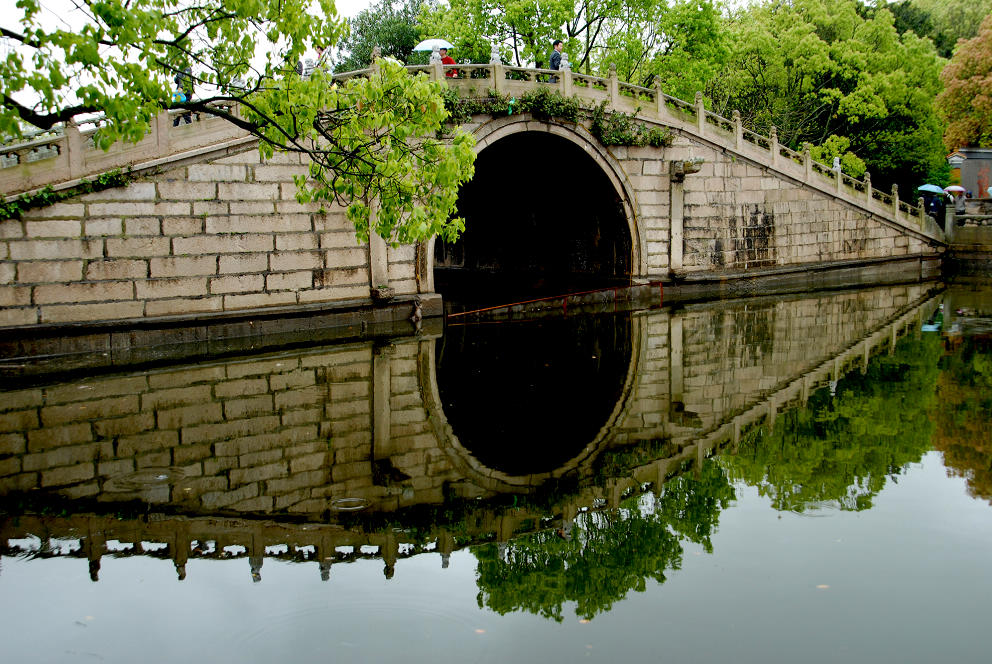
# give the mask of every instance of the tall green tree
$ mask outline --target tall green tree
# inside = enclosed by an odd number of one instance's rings
[[[716,106],[725,113],[737,108],[750,128],[764,133],[776,125],[780,142],[799,150],[804,143],[825,144],[831,136],[848,141],[850,152],[866,162],[876,184],[900,183],[915,186],[942,165],[942,124],[932,104],[940,89],[939,73],[943,65],[930,42],[908,32],[899,37],[889,11],[866,14],[864,6],[853,0],[795,0],[756,4],[736,16],[730,27],[732,53],[716,87],[723,93]]]
[[[890,11],[896,18],[896,26],[899,31],[911,30],[921,37],[932,39],[940,56],[950,59],[959,40],[972,39],[977,33],[982,20],[992,12],[992,0],[902,0],[884,5],[884,9]]]
[[[335,44],[345,30],[330,0],[319,0],[319,12],[310,14],[311,0],[205,0],[195,3],[178,3],[174,0],[107,0],[81,4],[65,18],[68,27],[49,28],[40,0],[19,0],[16,27],[2,27],[2,34],[14,47],[0,66],[0,136],[16,140],[28,126],[44,130],[93,114],[102,116],[96,142],[106,149],[117,140],[138,141],[148,133],[153,116],[165,109],[179,109],[224,119],[260,139],[260,153],[267,158],[276,150],[303,153],[311,158],[309,177],[298,180],[302,200],[336,200],[346,207],[360,239],[374,232],[394,242],[410,242],[439,234],[453,239],[462,223],[451,217],[459,184],[472,177],[474,160],[471,137],[458,130],[448,142],[434,140],[447,115],[441,96],[443,84],[408,75],[404,69],[385,60],[376,75],[335,86],[320,69],[307,79],[296,74],[296,64],[309,46]],[[189,68],[195,89],[193,99],[174,100],[175,75]],[[378,200],[378,216],[370,214]]]
[[[937,107],[948,123],[944,138],[944,145],[949,150],[967,146],[992,147],[992,13],[983,21],[977,35],[971,39],[960,43],[951,60],[940,74],[945,88],[937,98]]]
[[[368,67],[372,60],[373,48],[379,47],[383,56],[393,57],[403,62],[409,62],[415,46],[420,40],[418,17],[423,0],[407,0],[400,2],[393,0],[380,0],[359,12],[353,19],[348,19],[349,33],[339,44],[340,58],[334,69],[339,72],[354,71]]]

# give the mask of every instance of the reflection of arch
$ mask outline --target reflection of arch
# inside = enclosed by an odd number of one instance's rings
[[[434,343],[423,343],[419,345],[418,358],[418,374],[425,410],[439,448],[443,450],[453,465],[462,476],[486,490],[503,493],[512,492],[525,492],[536,488],[549,480],[576,474],[583,474],[604,449],[612,443],[617,428],[629,414],[628,410],[635,388],[642,350],[642,338],[646,326],[642,318],[636,316],[631,318],[631,348],[630,359],[620,396],[607,419],[600,428],[597,434],[581,451],[560,467],[548,472],[525,475],[512,475],[483,465],[462,443],[451,427],[444,412],[437,381]]]
[[[493,119],[483,124],[475,130],[476,144],[475,148],[477,155],[495,143],[511,135],[528,132],[543,133],[559,137],[575,145],[597,164],[612,186],[621,203],[630,239],[630,273],[633,278],[647,273],[645,239],[639,230],[637,201],[633,186],[619,161],[612,155],[580,124],[562,124],[552,121],[536,121],[528,114]],[[434,239],[417,246],[417,278],[421,292],[434,292]],[[526,186],[543,186],[539,184],[525,183]],[[558,192],[567,193],[565,189],[559,188]],[[501,185],[493,183],[494,188]]]

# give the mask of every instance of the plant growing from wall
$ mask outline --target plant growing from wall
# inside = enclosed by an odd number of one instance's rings
[[[519,98],[505,96],[493,91],[486,97],[461,97],[456,90],[449,88],[443,92],[445,107],[449,115],[449,123],[455,124],[466,122],[474,115],[490,115],[494,117],[516,113],[530,113],[537,119],[545,121],[552,119],[569,122],[578,122],[584,115],[592,120],[590,131],[605,146],[647,146],[659,147],[672,145],[673,133],[666,128],[650,127],[636,119],[636,112],[632,114],[608,110],[606,101],[597,106],[584,106],[576,95],[570,98],[563,97],[560,93],[543,88],[527,93]]]
[[[29,209],[49,206],[76,196],[117,187],[123,187],[138,178],[129,171],[125,172],[120,169],[116,169],[100,175],[94,180],[83,180],[77,185],[56,191],[50,185],[35,193],[22,195],[10,201],[0,200],[0,221],[11,219],[20,219],[22,214]]]
[[[664,147],[672,144],[673,135],[670,130],[656,127],[651,128],[635,119],[636,111],[633,115],[617,111],[607,112],[605,101],[592,110],[592,122],[590,130],[603,145],[615,145]]]

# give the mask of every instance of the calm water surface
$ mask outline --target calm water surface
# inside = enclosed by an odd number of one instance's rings
[[[0,630],[5,661],[59,662],[206,661],[617,661],[726,662],[987,661],[988,598],[992,589],[992,396],[992,290],[982,283],[926,284],[693,304],[644,311],[476,321],[420,335],[71,378],[6,379],[0,402]]]

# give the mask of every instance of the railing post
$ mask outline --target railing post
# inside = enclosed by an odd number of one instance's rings
[[[780,152],[777,131],[777,127],[773,125],[770,128],[770,138],[769,138],[772,160],[772,165],[777,165],[779,160]]]
[[[77,178],[83,176],[84,164],[84,143],[78,127],[71,119],[64,126],[65,145],[67,153],[67,163],[70,178]]]
[[[490,61],[492,77],[492,83],[494,91],[498,94],[502,94],[502,90],[505,86],[505,73],[503,69],[503,64],[499,52],[498,44],[494,43],[491,46]]]
[[[893,211],[894,218],[898,221],[899,211],[898,184],[893,184],[891,191]]]
[[[732,114],[732,120],[734,125],[735,145],[738,150],[741,150],[743,145],[743,130],[740,112],[738,110],[734,110]]]
[[[503,63],[495,63],[492,65],[493,77],[493,89],[498,94],[503,94],[506,85],[505,70]]]
[[[160,156],[169,154],[171,148],[170,143],[170,116],[167,110],[163,110],[154,117],[153,121],[153,125],[156,137],[156,142]]]
[[[566,55],[563,50],[560,65],[561,74],[560,78],[561,82],[562,95],[567,98],[572,96],[572,74],[571,67]]]
[[[665,102],[665,96],[662,88],[660,79],[656,78],[654,82],[655,97],[657,114],[658,114],[659,118],[665,118],[668,114],[667,104]]]
[[[806,181],[810,180],[812,176],[811,144],[807,142],[803,144],[803,151],[802,155],[804,168],[804,177]]]
[[[919,225],[922,230],[924,227],[924,221],[925,217],[924,208],[925,203],[923,197],[918,197],[917,202],[917,208],[919,217]]]
[[[695,105],[697,125],[697,130],[700,136],[704,135],[706,120],[706,112],[703,100],[703,94],[698,90],[695,94]]]
[[[839,158],[835,158],[835,166],[833,170],[835,171],[836,183],[836,190],[838,194],[842,192],[843,177],[843,173],[842,168],[839,162]]]
[[[611,63],[609,68],[608,89],[611,106],[615,109],[618,107],[618,99],[619,95],[618,84],[618,78],[615,63]]]
[[[870,173],[869,171],[865,171],[864,176],[864,181],[866,198],[869,204],[873,200],[872,187]]]

